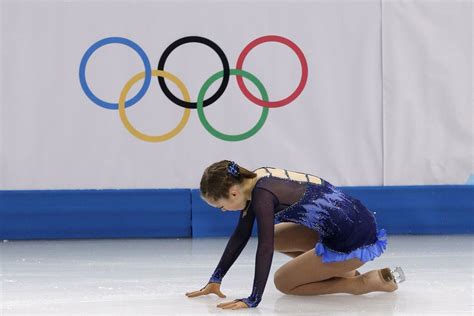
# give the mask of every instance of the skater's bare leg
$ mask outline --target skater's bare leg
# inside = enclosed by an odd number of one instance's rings
[[[293,223],[286,222],[275,225],[275,237],[274,248],[275,250],[291,257],[295,258],[303,254],[312,249],[313,251],[316,244],[319,240],[319,234],[313,230],[301,225]],[[345,277],[353,277],[360,274],[357,270],[343,272],[336,276]]]
[[[387,277],[386,272],[382,275],[381,270],[374,270],[355,277],[339,277],[340,275],[349,274],[364,264],[357,258],[339,262],[323,263],[320,257],[315,254],[313,250],[309,251],[291,260],[285,264],[275,273],[274,280],[277,289],[286,294],[299,295],[318,295],[338,293],[363,294],[375,291],[382,291],[389,292],[394,291],[398,288],[396,283],[392,280],[384,280],[383,276]]]

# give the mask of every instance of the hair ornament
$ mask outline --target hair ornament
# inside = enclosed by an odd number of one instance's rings
[[[227,172],[233,176],[237,178],[240,174],[239,167],[235,162],[231,161],[229,161],[227,168]]]

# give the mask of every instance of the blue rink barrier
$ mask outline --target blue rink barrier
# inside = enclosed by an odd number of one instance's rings
[[[182,189],[135,189],[133,190],[55,190],[33,191],[0,191],[0,239],[56,239],[79,238],[147,238],[170,237],[206,237],[229,236],[233,231],[238,220],[238,212],[222,212],[207,205],[200,197],[198,190]],[[387,229],[388,234],[474,234],[474,185],[448,185],[446,186],[399,186],[377,187],[340,187],[343,191],[360,200],[376,215],[378,227]],[[257,229],[254,224],[254,236]]]
[[[54,239],[77,238],[140,238],[163,237],[191,237],[191,197],[189,189],[179,189],[135,190],[130,190],[56,190],[34,191],[0,191],[0,239]]]
[[[374,213],[379,227],[386,228],[388,234],[474,234],[474,185],[440,185],[438,186],[401,186],[379,187],[346,187],[340,188],[346,193],[358,199]]]

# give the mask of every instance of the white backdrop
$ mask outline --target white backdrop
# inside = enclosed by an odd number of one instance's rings
[[[384,152],[384,184],[439,184],[466,183],[470,173],[474,173],[474,131],[472,71],[473,43],[472,20],[473,14],[472,1],[386,1],[383,7],[383,62]]]
[[[471,34],[471,1],[449,2],[450,5],[428,2],[422,7],[404,2],[353,1],[1,1],[1,70],[0,189],[152,188],[197,187],[203,169],[215,160],[232,159],[249,168],[267,165],[314,173],[337,185],[363,185],[464,183],[472,169],[472,101],[470,93],[472,54],[464,39]],[[270,34],[286,37],[298,45],[308,61],[308,81],[301,95],[287,106],[270,110],[266,123],[256,135],[241,142],[228,142],[215,138],[200,123],[196,111],[192,110],[189,122],[177,136],[165,142],[151,143],[137,139],[125,129],[116,110],[103,109],[88,99],[79,82],[79,64],[86,50],[97,41],[112,36],[124,37],[137,43],[146,53],[154,69],[165,47],[181,37],[195,35],[209,38],[221,47],[233,68],[242,49],[252,40]],[[139,56],[127,46],[113,44],[102,47],[91,56],[86,71],[88,84],[97,96],[109,102],[117,102],[122,87],[133,75],[144,70]],[[274,43],[265,43],[250,51],[243,68],[262,80],[271,100],[283,99],[296,88],[301,75],[301,68],[296,56],[288,47]],[[235,77],[231,77],[227,89],[220,99],[204,109],[209,120],[217,129],[227,133],[243,133],[257,122],[262,109],[247,100],[239,89]],[[222,67],[216,54],[204,45],[188,44],[175,49],[164,66],[185,83],[194,102],[204,81]],[[176,126],[184,110],[164,97],[156,78],[152,78],[150,87],[144,97],[127,111],[130,120],[137,129],[150,134],[163,134]],[[450,75],[438,81],[423,80],[425,87],[412,86],[402,74],[406,72],[405,66],[418,75],[435,74],[440,68]],[[440,100],[428,124],[420,124],[416,117],[425,117],[431,100]],[[403,37],[405,32],[418,32],[422,38],[434,38],[436,42]],[[418,51],[418,56],[398,54],[395,47]],[[410,100],[415,100],[409,109],[405,98],[399,99],[408,88]],[[440,15],[440,6],[452,14],[449,21]],[[416,15],[426,16],[428,23],[414,22]],[[451,53],[439,59],[437,47]],[[141,81],[128,93],[131,98],[141,86]],[[428,130],[426,125],[438,127],[435,135]],[[425,153],[429,153],[430,167],[426,167]],[[432,57],[437,62],[420,64]],[[413,122],[400,129],[400,122]],[[207,95],[214,92],[218,84],[212,86]],[[439,29],[443,30],[444,37],[436,36]],[[453,118],[446,123],[444,113]],[[413,45],[422,45],[427,51],[421,50]],[[401,27],[406,23],[411,23],[408,29]],[[414,148],[426,148],[417,152]]]

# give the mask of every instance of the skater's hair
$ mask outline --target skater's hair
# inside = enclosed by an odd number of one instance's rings
[[[238,165],[235,162],[227,160],[221,160],[223,161],[216,162],[206,168],[202,176],[200,183],[200,191],[203,198],[215,200],[222,198],[227,199],[229,196],[229,189],[234,185],[239,185],[246,179],[256,178],[257,174]]]

